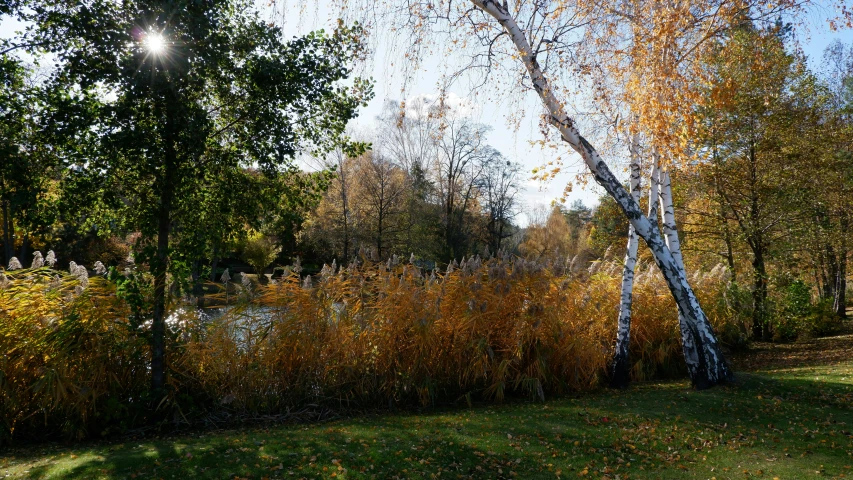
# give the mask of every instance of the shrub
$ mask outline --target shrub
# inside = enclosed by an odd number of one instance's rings
[[[275,240],[259,233],[253,232],[248,237],[240,246],[241,254],[242,258],[254,269],[260,282],[262,280],[264,271],[267,267],[273,263],[281,251],[281,247],[277,247]]]
[[[812,287],[799,279],[793,279],[778,286],[782,292],[781,298],[777,302],[777,312],[774,318],[774,340],[784,341],[807,338],[830,333],[839,324],[832,310],[831,302],[812,302]]]

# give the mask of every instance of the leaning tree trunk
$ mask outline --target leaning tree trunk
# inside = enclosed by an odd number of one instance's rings
[[[616,388],[624,388],[628,385],[629,377],[629,354],[631,319],[632,297],[638,246],[638,238],[633,225],[629,224],[627,245],[622,278],[620,307],[618,319],[617,336],[612,372],[611,387]],[[634,201],[639,204],[640,196],[640,171],[637,134],[631,141],[630,156],[630,183],[631,195]]]
[[[663,228],[666,244],[681,269],[686,272],[683,261],[675,217],[670,174],[667,170],[660,169],[659,174],[659,197]],[[693,340],[690,328],[679,305],[678,310],[679,323],[685,360],[689,369],[699,367],[699,358],[696,349],[689,345]]]
[[[673,257],[663,240],[658,225],[651,222],[641,211],[639,205],[616,178],[595,149],[580,133],[572,118],[568,116],[543,73],[525,35],[507,9],[493,0],[471,0],[476,6],[497,20],[512,40],[531,79],[534,88],[548,111],[550,123],[559,129],[562,137],[581,157],[595,179],[619,205],[639,236],[646,242],[680,310],[683,314],[690,331],[692,343],[683,345],[685,349],[695,348],[699,363],[695,366],[688,365],[688,370],[694,387],[698,389],[706,388],[729,381],[734,377],[723,356],[712,328],[688,282],[683,268]]]

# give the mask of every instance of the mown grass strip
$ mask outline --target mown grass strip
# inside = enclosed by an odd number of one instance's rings
[[[205,433],[189,436],[73,446],[43,446],[0,453],[0,471],[8,478],[255,478],[685,478],[841,478],[853,476],[853,361],[838,365],[794,368],[756,373],[741,373],[737,385],[698,392],[690,390],[686,382],[651,383],[616,392],[608,391],[539,403],[518,403],[407,414],[365,416],[322,424],[278,426]]]

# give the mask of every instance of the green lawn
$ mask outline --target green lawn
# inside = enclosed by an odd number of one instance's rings
[[[620,392],[605,390],[575,398],[556,399],[543,403],[518,403],[434,411],[418,414],[371,415],[312,425],[296,425],[209,432],[188,436],[72,446],[43,446],[0,452],[0,478],[200,478],[579,478],[766,478],[770,479],[841,478],[853,475],[853,355],[846,360],[834,360],[831,366],[805,360],[798,366],[763,364],[750,373],[740,372],[737,385],[700,392],[691,391],[685,381],[642,384]],[[835,358],[853,352],[849,338],[836,346]]]

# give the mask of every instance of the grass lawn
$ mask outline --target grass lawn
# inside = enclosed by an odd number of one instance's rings
[[[624,391],[604,390],[574,398],[553,399],[545,403],[518,403],[430,411],[419,414],[371,415],[312,425],[291,425],[208,432],[186,436],[69,446],[49,445],[0,452],[0,478],[156,478],[173,479],[212,478],[525,478],[765,478],[769,479],[840,478],[853,476],[853,335],[784,347],[758,346],[754,352],[733,361],[739,370],[737,385],[696,392],[684,381],[641,384]]]

